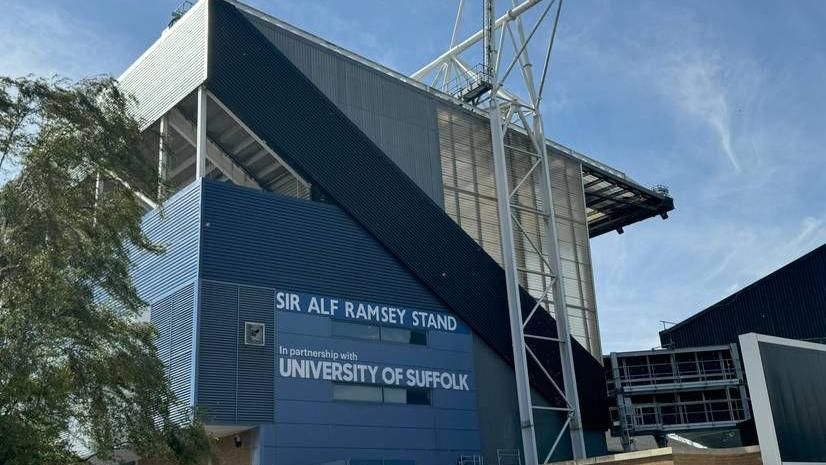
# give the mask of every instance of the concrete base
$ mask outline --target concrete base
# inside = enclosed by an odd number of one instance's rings
[[[670,447],[617,454],[572,461],[558,462],[554,465],[595,465],[600,464],[623,465],[762,465],[759,446],[744,447],[725,449],[698,449],[690,451],[676,451]]]

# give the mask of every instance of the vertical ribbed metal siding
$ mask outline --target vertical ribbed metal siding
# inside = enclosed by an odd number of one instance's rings
[[[198,2],[190,11],[171,28],[164,31],[158,41],[119,78],[122,87],[138,99],[136,114],[146,126],[152,123],[206,80],[206,54],[207,2]]]
[[[237,413],[237,381],[238,369],[237,346],[237,321],[238,287],[233,285],[206,281],[202,281],[200,288],[199,310],[200,314],[199,322],[197,402],[198,409],[203,409],[209,423],[231,423],[235,421]]]
[[[342,55],[319,46],[295,34],[251,14],[244,15],[284,54],[415,182],[439,205],[443,205],[443,198],[436,118],[436,105],[434,99],[425,93]]]
[[[452,220],[364,133],[275,47],[232,6],[218,0],[211,5],[209,89],[289,163],[324,190],[440,297],[503,357],[511,363],[512,354],[507,320],[503,270]],[[602,366],[576,341],[573,349],[583,408],[583,424],[590,428],[608,428],[607,403]],[[559,373],[559,358],[557,345],[537,343],[536,348],[553,373]],[[554,320],[542,312],[534,318],[528,329],[555,335]],[[534,365],[539,389],[551,400],[562,401]],[[527,313],[536,301],[526,292],[522,292],[523,307]]]
[[[194,309],[194,284],[191,283],[159,300],[151,305],[151,320],[158,332],[157,346],[159,357],[164,364],[171,388],[177,398],[178,404],[174,406],[172,410],[173,418],[181,420],[186,419],[193,402],[191,384],[192,379],[191,375],[193,364],[192,344],[191,343],[193,334],[192,317]]]
[[[275,337],[276,333],[274,309],[274,291],[270,289],[240,286],[238,292],[238,353],[237,420],[246,422],[269,423],[274,421],[274,352],[277,342]],[[244,321],[265,323],[265,347],[249,346],[244,344]]]
[[[750,332],[795,339],[826,339],[826,244],[813,251],[673,327],[659,333],[662,345],[675,348],[736,343],[739,335]]]
[[[213,423],[272,423],[274,416],[274,349],[275,345],[274,290],[243,286],[206,280],[201,280],[198,377],[198,407],[203,408],[209,421]],[[266,340],[265,347],[244,345],[244,325],[247,321],[264,323]]]

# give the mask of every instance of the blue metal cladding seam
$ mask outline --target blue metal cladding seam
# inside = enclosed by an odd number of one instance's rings
[[[208,88],[297,171],[325,191],[477,332],[502,357],[512,364],[503,269],[435,203],[279,51],[233,6],[221,0],[211,0],[210,23]],[[586,428],[604,429],[610,425],[602,366],[575,340],[574,354],[580,391],[583,423]],[[560,385],[558,348],[554,343],[536,346]],[[540,312],[528,329],[555,335],[555,325],[548,313]],[[537,389],[558,406],[561,399],[533,365]],[[535,300],[524,290],[521,297],[526,313],[533,307]]]
[[[678,324],[659,333],[662,345],[674,348],[738,343],[738,335],[751,332],[795,339],[826,339],[826,243],[803,256]]]

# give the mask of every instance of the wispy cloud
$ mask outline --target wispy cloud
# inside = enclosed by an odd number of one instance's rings
[[[719,56],[695,50],[690,52],[667,53],[661,60],[654,60],[649,66],[660,70],[659,78],[655,78],[661,90],[673,99],[679,109],[698,119],[716,133],[719,143],[719,147],[728,159],[736,172],[741,172],[741,166],[732,143],[732,131],[728,98],[729,92],[722,80],[722,69]]]
[[[68,14],[58,8],[44,6],[34,2],[17,2],[0,0],[0,9],[3,13],[0,17],[0,74],[15,76],[33,74],[45,76],[58,75],[74,78],[79,78],[91,73],[99,73],[111,70],[118,51],[113,48],[113,39],[101,37],[94,33],[94,27],[86,23],[79,17]]]
[[[803,60],[785,52],[772,54],[770,49],[749,42],[733,46],[731,37],[761,34],[752,17],[735,26],[723,19],[713,24],[702,8],[645,1],[627,16],[616,10],[598,20],[589,17],[591,27],[561,35],[558,50],[568,69],[558,70],[556,85],[564,88],[571,104],[556,116],[584,122],[576,129],[591,132],[581,138],[600,140],[605,132],[593,111],[594,104],[623,115],[612,106],[627,108],[628,122],[606,119],[633,149],[616,144],[601,144],[606,152],[590,154],[600,160],[618,153],[628,154],[615,164],[637,178],[670,184],[677,208],[666,222],[650,220],[626,229],[626,235],[606,235],[592,241],[600,324],[605,350],[630,350],[658,346],[659,320],[679,321],[826,242],[826,211],[816,200],[826,193],[826,136],[819,128],[826,122],[822,109],[826,94],[819,82],[826,69],[826,60]],[[576,104],[584,99],[591,107]]]

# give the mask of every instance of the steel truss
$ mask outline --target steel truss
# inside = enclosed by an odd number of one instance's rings
[[[460,0],[448,50],[411,76],[422,81],[431,76],[430,85],[487,111],[489,115],[503,258],[502,264],[505,271],[525,465],[548,463],[566,431],[570,432],[573,454],[577,460],[586,456],[572,352],[567,308],[561,270],[557,229],[548,156],[542,116],[540,109],[563,0],[528,0],[518,4],[513,0],[512,7],[503,15],[494,20],[494,0],[484,0],[484,23],[482,29],[458,44],[457,37],[466,0]],[[535,304],[524,319],[520,301],[519,273],[528,271],[517,267],[515,237],[521,237],[527,248],[541,258],[542,266],[532,274],[541,276],[542,286]],[[567,412],[567,419],[554,439],[552,446],[540,463],[533,416],[535,410],[553,410]],[[521,190],[538,181],[541,194],[541,210],[539,214],[544,232],[538,244],[519,220],[519,212],[526,208],[516,202]],[[538,406],[531,398],[528,359],[533,360],[543,375],[565,400],[565,407]],[[559,343],[564,389],[557,384],[530,345],[531,340]],[[552,312],[556,314],[557,336],[526,333],[527,326],[538,311]],[[527,49],[544,25],[549,32],[545,49],[544,64],[536,77]],[[506,154],[506,149],[530,158],[531,164],[525,173],[513,180]],[[508,129],[526,133],[532,142],[531,151],[506,145],[505,138]],[[461,55],[478,44],[484,48],[482,68],[468,65]],[[540,14],[527,34],[523,21],[523,14],[537,6]],[[517,97],[517,89],[527,93],[527,101]],[[502,65],[507,46],[511,51],[508,61]],[[456,87],[455,82],[464,83],[468,88]],[[521,80],[511,76],[521,74]],[[508,90],[514,80],[516,86]]]

